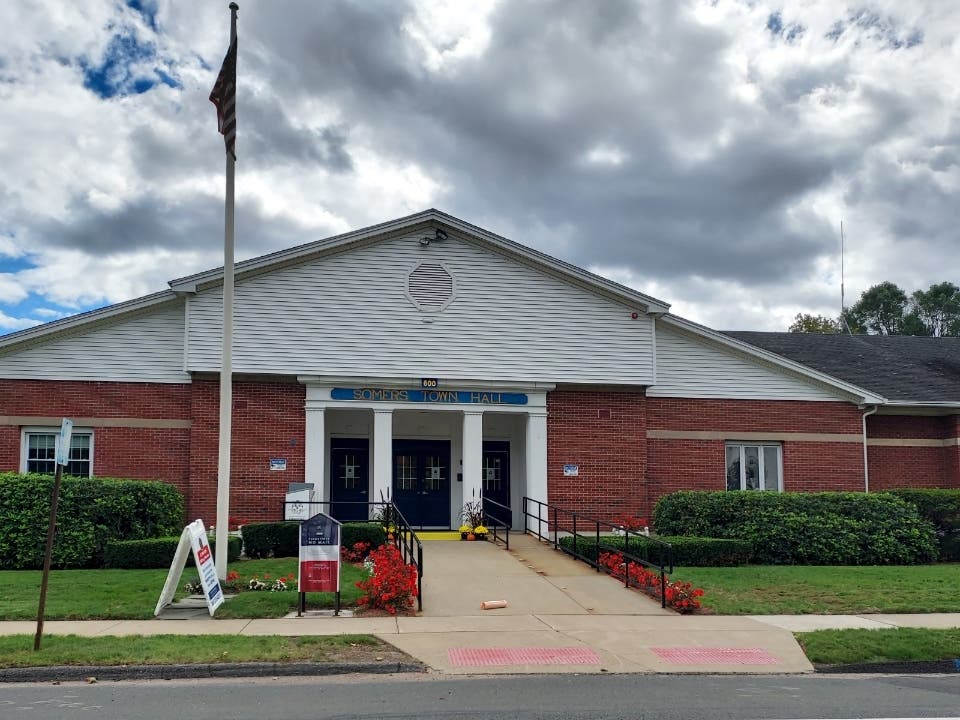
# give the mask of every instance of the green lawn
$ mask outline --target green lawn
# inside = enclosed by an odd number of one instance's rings
[[[960,628],[948,629],[895,628],[874,630],[867,629],[827,630],[795,634],[811,662],[829,664],[864,663],[923,660],[950,660],[960,658]]]
[[[747,566],[731,568],[680,568],[670,577],[691,582],[705,591],[703,603],[708,612],[721,614],[836,614],[930,612],[960,612],[960,563],[946,563],[934,565],[912,566],[845,566],[841,567],[803,566]]]
[[[167,575],[168,569],[134,570],[96,569],[92,570],[55,570],[50,573],[45,616],[49,620],[84,619],[144,619],[152,617]],[[41,579],[41,571],[0,571],[0,620],[36,619]],[[296,609],[297,595],[295,581],[288,592],[241,592],[218,609],[216,617],[264,618],[281,616]],[[239,571],[244,584],[252,576],[275,578],[297,572],[297,557],[261,560],[242,560],[231,564],[228,569]],[[362,570],[345,563],[341,567],[341,601],[344,606],[354,605],[360,594],[354,583],[362,577]],[[334,595],[326,593],[308,593],[307,608],[333,607]],[[196,577],[196,569],[187,568],[180,584]]]
[[[253,637],[239,636],[190,636],[178,635],[114,637],[44,636],[40,652],[33,652],[33,636],[19,635],[0,637],[0,668],[63,665],[122,665],[238,662],[290,662],[303,661],[320,662],[338,660],[345,654],[363,659],[375,660],[378,653],[393,652],[393,648],[370,636],[362,635],[284,637],[274,636]]]

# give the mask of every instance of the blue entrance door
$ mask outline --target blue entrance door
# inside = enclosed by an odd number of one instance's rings
[[[393,499],[405,519],[414,527],[450,527],[450,441],[414,440],[393,440]]]
[[[504,508],[511,508],[510,481],[510,465],[509,442],[503,441],[484,441],[482,457],[482,493],[486,515],[508,526],[512,524],[511,513]]]
[[[368,519],[369,481],[369,441],[365,438],[355,439],[331,438],[331,470],[330,474],[331,492],[330,496],[331,504],[330,514],[339,521],[364,520]]]

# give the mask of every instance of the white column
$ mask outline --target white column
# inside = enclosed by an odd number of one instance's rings
[[[326,443],[325,432],[325,417],[324,408],[307,408],[305,419],[305,473],[304,482],[314,483],[312,500],[321,502],[329,499],[329,487],[324,483],[325,473],[325,447]],[[314,513],[318,511],[329,513],[330,509],[327,505],[311,508]]]
[[[379,502],[383,499],[390,500],[392,484],[392,410],[374,409],[373,440],[373,491],[370,502]],[[372,507],[370,512],[377,512]]]
[[[526,458],[526,488],[525,495],[535,500],[547,503],[547,417],[545,412],[536,413],[532,412],[527,415],[525,446]],[[527,507],[528,512],[534,514],[534,518],[527,518],[527,529],[545,535],[547,531],[547,512],[543,510],[543,521],[539,529],[535,518],[536,506],[532,504]]]
[[[481,411],[464,411],[463,416],[462,455],[463,466],[462,471],[463,478],[462,487],[462,495],[464,503],[480,499],[482,490],[482,462],[483,416]]]

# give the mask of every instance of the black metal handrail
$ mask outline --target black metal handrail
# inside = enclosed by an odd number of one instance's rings
[[[363,506],[367,508],[367,516],[375,516],[367,520],[357,520],[348,522],[364,522],[381,524],[401,554],[405,564],[412,565],[417,569],[417,598],[418,610],[422,610],[423,544],[397,507],[392,501],[381,500],[381,501],[316,501],[285,501],[284,506],[306,506],[310,515],[318,511],[329,512],[329,506],[335,504],[339,506]],[[319,507],[317,511],[313,510],[314,506]]]
[[[655,570],[659,577],[659,595],[662,607],[666,607],[666,590],[667,574],[673,573],[673,557],[671,544],[610,522],[600,520],[524,496],[523,501],[524,526],[526,531],[547,542],[552,542],[554,548],[585,562],[599,570],[607,570],[599,561],[602,552],[616,553],[623,557],[625,587],[638,586],[630,577],[630,565],[635,564]],[[624,538],[623,548],[602,542],[606,536],[600,531],[604,527],[611,533]],[[561,532],[573,537],[572,548],[563,547],[559,541]],[[645,551],[643,556],[629,551],[632,537],[638,550]],[[536,526],[531,532],[531,524]],[[658,556],[654,561],[652,554]]]
[[[481,500],[483,511],[484,525],[491,531],[494,543],[503,541],[507,550],[510,548],[509,541],[510,528],[512,524],[512,509],[508,506],[481,495]],[[494,506],[495,514],[487,510],[487,506]],[[503,534],[502,539],[498,533],[502,530]]]

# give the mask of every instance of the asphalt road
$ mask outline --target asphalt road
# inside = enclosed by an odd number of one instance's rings
[[[617,718],[672,720],[780,718],[960,718],[960,678],[959,674],[914,676],[691,676],[583,675],[448,677],[420,675],[213,680],[0,685],[0,716],[3,720],[88,718],[162,720],[171,718],[251,720],[313,720],[337,718],[524,720],[547,718],[602,720]]]

